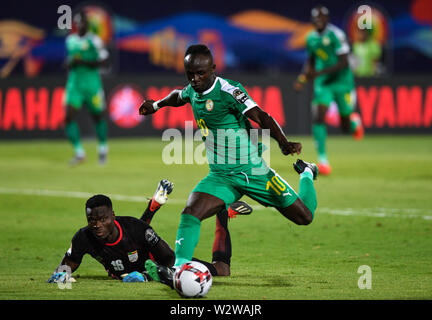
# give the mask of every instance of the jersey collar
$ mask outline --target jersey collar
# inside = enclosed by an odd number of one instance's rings
[[[216,84],[219,80],[219,77],[215,77],[215,80],[211,87],[205,91],[201,93],[201,95],[205,95],[209,93],[215,88]]]
[[[119,236],[118,238],[115,242],[111,243],[105,243],[105,245],[110,246],[114,246],[118,244],[121,240],[123,235],[122,229],[119,223],[115,220],[114,221],[114,222],[118,228],[119,230]]]

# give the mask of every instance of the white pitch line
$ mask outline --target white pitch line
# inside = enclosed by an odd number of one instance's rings
[[[432,220],[432,211],[426,211],[421,209],[411,208],[404,209],[379,207],[375,208],[352,209],[354,208],[337,209],[322,207],[323,208],[318,207],[317,214],[326,214],[344,216],[361,216],[381,218],[400,218],[404,219],[411,218],[417,218],[427,220]],[[72,198],[87,199],[95,194],[93,193],[74,191],[54,190],[34,189],[22,188],[24,189],[14,188],[10,188],[0,187],[0,194],[28,195]],[[135,202],[140,202],[145,203],[152,197],[142,196],[131,196],[116,194],[106,194],[113,200]],[[186,204],[186,199],[175,199],[169,198],[167,203],[176,204]],[[267,208],[260,205],[252,205],[253,211],[272,210],[276,210],[273,208]],[[421,214],[426,213],[427,215]]]

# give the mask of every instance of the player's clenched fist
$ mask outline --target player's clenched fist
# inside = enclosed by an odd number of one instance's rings
[[[139,114],[142,115],[147,115],[155,113],[157,109],[154,108],[154,100],[144,100],[140,106],[139,109]]]
[[[292,155],[297,154],[299,155],[301,153],[302,147],[301,143],[295,142],[288,142],[283,145],[280,145],[281,150],[284,155],[286,155],[290,154]]]

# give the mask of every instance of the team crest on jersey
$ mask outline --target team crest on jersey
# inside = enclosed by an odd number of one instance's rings
[[[212,110],[214,106],[214,102],[210,99],[209,98],[206,102],[206,106],[205,104],[207,110],[210,111]]]
[[[248,98],[248,97],[244,92],[239,89],[235,89],[233,92],[233,97],[240,103],[245,103]]]
[[[326,36],[324,37],[323,37],[322,41],[323,45],[327,46],[328,45],[330,44],[330,38]]]
[[[81,43],[81,50],[87,50],[89,47],[89,45],[87,41],[85,41]]]
[[[138,253],[136,249],[135,251],[129,252],[128,253],[128,257],[130,262],[132,262],[132,263],[137,261],[138,259]]]

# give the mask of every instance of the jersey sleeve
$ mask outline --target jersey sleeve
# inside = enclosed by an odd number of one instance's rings
[[[347,54],[350,52],[350,48],[346,37],[343,31],[339,30],[335,30],[334,33],[334,46],[336,54],[339,55]]]
[[[65,257],[66,257],[76,263],[80,264],[82,260],[83,256],[87,253],[86,247],[87,249],[89,247],[87,238],[82,230],[79,230],[74,236],[71,243],[70,247],[66,253],[65,252]]]
[[[232,85],[228,83],[222,84],[221,90],[227,94],[232,103],[232,107],[237,111],[243,114],[257,105],[248,94],[244,87],[239,83]]]
[[[152,227],[143,221],[138,219],[135,220],[133,224],[134,233],[136,236],[138,241],[142,246],[146,247],[151,250],[151,248],[155,247],[159,242],[161,238],[158,235],[153,229]]]

